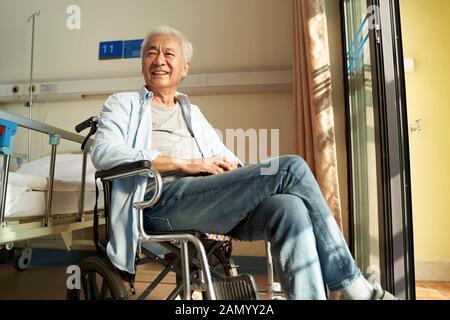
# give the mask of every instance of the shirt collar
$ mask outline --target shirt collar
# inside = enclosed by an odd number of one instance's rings
[[[153,93],[147,89],[145,85],[139,90],[139,96],[141,104],[148,100],[151,100],[153,96]]]
[[[141,104],[142,104],[146,101],[150,101],[153,97],[153,92],[149,91],[145,85],[139,90],[139,95]],[[181,104],[185,103],[189,104],[188,96],[187,95],[177,91],[175,95],[178,101],[179,99],[180,103]]]

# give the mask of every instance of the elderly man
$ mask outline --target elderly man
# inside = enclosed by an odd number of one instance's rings
[[[144,212],[146,229],[156,231],[181,230],[196,230],[212,233],[228,234],[245,241],[266,240],[270,241],[276,267],[283,288],[289,299],[326,299],[324,282],[330,291],[341,291],[346,299],[384,299],[393,297],[378,286],[374,287],[365,280],[357,266],[306,162],[297,156],[285,156],[277,158],[278,170],[270,175],[261,174],[263,165],[259,164],[244,167],[234,154],[224,146],[217,134],[196,106],[190,103],[187,96],[176,91],[190,69],[193,50],[191,44],[179,31],[166,27],[158,27],[148,35],[142,46],[142,70],[146,85],[138,92],[118,93],[108,98],[102,110],[100,124],[92,152],[92,160],[97,169],[108,169],[121,164],[141,160],[150,160],[153,167],[163,175],[163,191],[159,202],[152,208]],[[112,262],[120,269],[134,273],[134,259],[138,240],[133,202],[144,200],[146,190],[151,193],[151,182],[147,187],[147,179],[141,178],[117,180],[113,187],[114,196],[111,211],[111,221],[113,228],[107,252]]]

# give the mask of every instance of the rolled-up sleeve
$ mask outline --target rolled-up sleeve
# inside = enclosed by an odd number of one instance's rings
[[[127,144],[131,111],[131,102],[129,103],[115,94],[106,99],[100,115],[99,127],[93,144],[92,155],[92,161],[94,166],[99,170],[107,170],[122,164],[143,160],[154,160],[160,153],[155,150],[135,149]]]

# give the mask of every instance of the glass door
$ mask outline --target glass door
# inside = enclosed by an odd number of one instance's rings
[[[347,76],[347,100],[349,157],[351,165],[351,190],[349,202],[351,210],[351,246],[358,265],[365,275],[375,281],[381,282],[380,274],[378,214],[375,140],[374,103],[372,85],[371,62],[367,6],[364,0],[354,0],[352,1],[344,1],[344,7],[346,19],[345,30],[345,36],[347,48],[346,56]]]
[[[408,131],[407,126],[401,36],[398,1],[394,0],[341,0],[346,67],[347,116],[350,189],[349,199],[351,228],[351,249],[359,266],[367,278],[380,283],[387,289],[402,298],[414,299],[415,295],[412,240],[412,220],[410,190]]]

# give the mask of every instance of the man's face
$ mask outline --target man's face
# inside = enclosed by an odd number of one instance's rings
[[[156,93],[160,90],[171,89],[176,91],[183,78],[188,75],[189,65],[185,60],[182,50],[180,41],[175,36],[169,35],[158,35],[151,38],[146,49],[143,54],[142,65],[142,70],[148,89]]]

